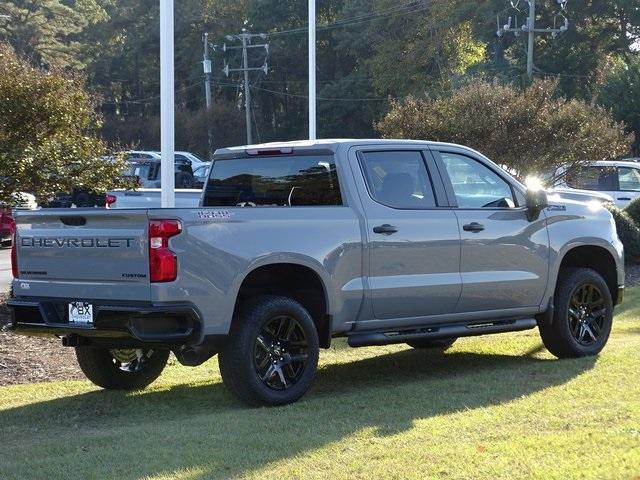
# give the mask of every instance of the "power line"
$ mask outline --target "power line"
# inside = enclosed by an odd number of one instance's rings
[[[424,0],[416,0],[385,9],[378,10],[370,13],[337,21],[323,26],[317,27],[317,31],[323,31],[335,29],[375,20],[382,18],[400,15],[405,15],[426,10],[428,3]],[[268,33],[272,37],[300,34],[308,32],[308,26],[289,30],[279,31]]]
[[[134,99],[122,100],[115,102],[99,102],[103,105],[109,105],[132,104],[143,104],[150,103],[159,99],[161,95],[155,95],[155,96],[139,99]],[[200,81],[184,87],[175,91],[175,93],[183,93],[195,87],[200,86]]]
[[[327,101],[359,102],[370,101],[386,101],[389,99],[386,97],[377,97],[355,98],[339,98],[317,97],[318,100]],[[263,88],[254,86],[250,86],[251,89],[275,94],[285,96],[303,99],[308,99],[307,95],[296,94],[268,89]]]

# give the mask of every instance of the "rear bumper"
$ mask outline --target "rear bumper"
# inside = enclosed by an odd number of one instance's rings
[[[25,298],[15,297],[7,302],[11,315],[9,328],[18,334],[35,336],[52,335],[63,337],[72,336],[93,339],[128,339],[144,343],[183,344],[197,342],[203,332],[201,318],[196,308],[190,304],[157,305],[140,302],[113,302],[82,300],[93,305],[94,311],[94,320],[93,325],[70,324],[68,317],[68,303],[73,300],[54,298]]]

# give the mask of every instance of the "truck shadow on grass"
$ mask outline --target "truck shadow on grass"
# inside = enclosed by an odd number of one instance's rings
[[[169,389],[134,393],[94,391],[89,393],[37,403],[0,412],[0,428],[10,439],[0,453],[0,464],[5,466],[4,478],[39,477],[38,472],[53,479],[73,471],[76,478],[90,477],[132,479],[161,474],[169,476],[179,469],[193,469],[188,478],[224,478],[254,471],[274,462],[285,460],[340,440],[365,428],[371,428],[377,436],[393,435],[412,428],[416,420],[508,403],[551,387],[562,385],[593,367],[595,358],[562,361],[535,358],[535,349],[522,356],[462,352],[442,353],[407,350],[352,362],[325,366],[318,373],[314,388],[298,403],[287,407],[252,409],[239,405],[220,383],[176,386]]]

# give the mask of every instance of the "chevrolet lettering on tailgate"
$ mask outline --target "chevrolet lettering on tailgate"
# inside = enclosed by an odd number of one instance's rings
[[[136,239],[132,238],[77,238],[37,237],[24,237],[20,239],[20,246],[28,248],[118,248],[131,248],[135,243]]]

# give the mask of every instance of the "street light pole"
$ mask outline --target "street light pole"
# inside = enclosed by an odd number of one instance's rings
[[[160,55],[161,89],[161,208],[173,208],[175,204],[175,179],[174,175],[175,165],[174,155],[175,143],[174,63],[174,0],[160,0]]]
[[[309,139],[314,141],[317,137],[317,114],[316,109],[317,105],[316,90],[316,0],[309,0],[309,17],[308,21],[309,27],[308,31],[309,55],[309,113]]]

